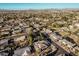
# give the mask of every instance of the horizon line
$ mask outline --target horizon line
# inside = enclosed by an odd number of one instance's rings
[[[37,8],[31,9],[33,8],[26,9],[28,8],[24,9],[20,8],[16,9],[12,9],[8,8],[4,9],[5,8],[0,8],[0,10],[56,10],[54,9],[59,10],[66,10],[64,9],[68,10],[66,9],[71,10],[77,10],[75,9],[79,10],[79,8],[43,8],[39,9]]]

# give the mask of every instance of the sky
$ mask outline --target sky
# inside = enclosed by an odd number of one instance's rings
[[[0,9],[8,9],[12,10],[25,9],[48,9],[55,8],[59,9],[66,8],[79,8],[79,3],[0,3]]]

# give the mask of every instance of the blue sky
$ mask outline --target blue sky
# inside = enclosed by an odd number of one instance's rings
[[[56,8],[60,9],[61,8],[79,8],[79,3],[0,3],[0,9],[13,9],[17,10],[18,9],[45,9]]]

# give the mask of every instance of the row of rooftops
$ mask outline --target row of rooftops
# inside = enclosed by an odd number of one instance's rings
[[[67,47],[72,48],[73,50],[68,50],[76,55],[79,55],[79,54],[77,54],[75,53],[76,50],[75,50],[75,48],[78,50],[78,53],[79,53],[79,48],[78,45],[75,42],[73,43],[71,42],[71,38],[70,41],[67,40],[68,38],[64,38],[60,34],[57,34],[56,32],[51,32],[50,29],[48,33],[46,32],[51,37],[52,40],[54,40],[54,39],[61,43],[60,44],[66,45]],[[75,50],[74,52],[73,50]],[[62,46],[65,47],[65,46]],[[49,34],[49,33],[51,33]],[[53,39],[52,38],[53,38]],[[73,39],[72,39],[73,40]],[[75,47],[74,47],[75,46]],[[77,48],[76,47],[77,47]]]

